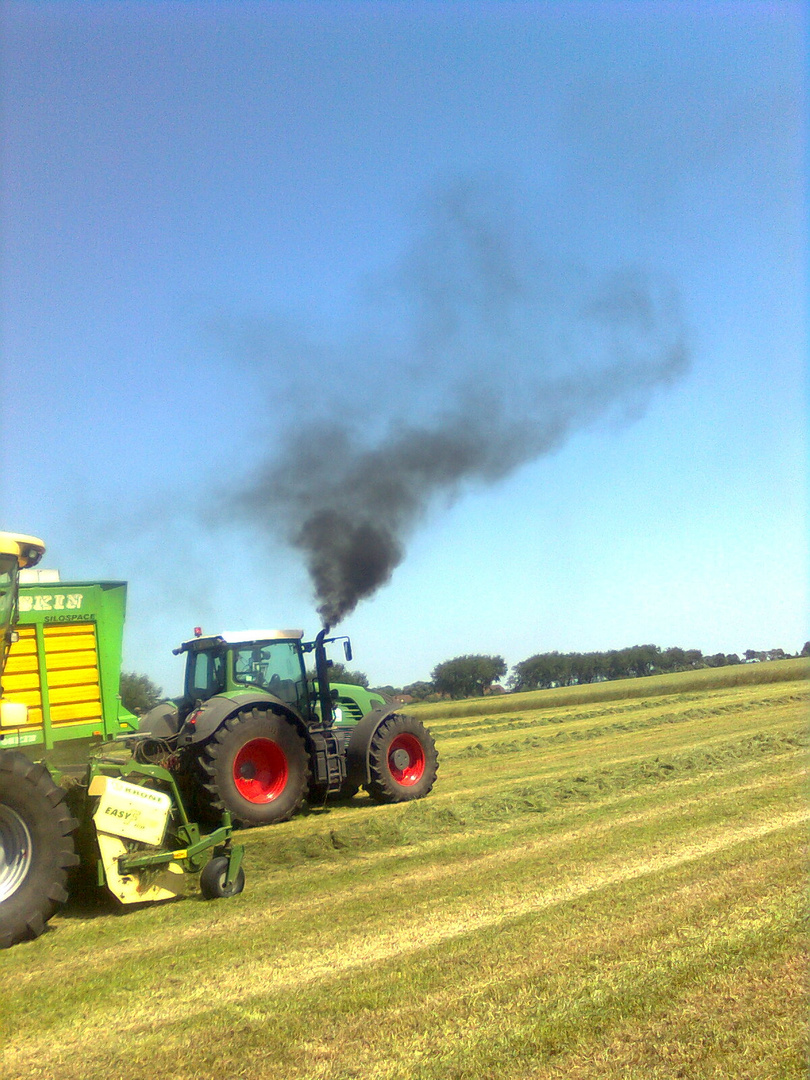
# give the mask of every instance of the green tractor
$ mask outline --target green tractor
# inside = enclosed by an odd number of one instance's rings
[[[242,826],[264,825],[287,820],[307,801],[316,804],[333,797],[352,797],[362,786],[377,803],[396,803],[421,798],[430,792],[437,774],[438,758],[433,738],[422,723],[389,707],[381,696],[354,685],[330,683],[326,644],[343,641],[346,660],[353,658],[348,638],[328,638],[325,627],[312,642],[303,642],[303,630],[287,630],[197,635],[174,651],[187,654],[185,688],[182,698],[158,706],[141,719],[140,732],[152,740],[144,750],[176,771],[181,786],[193,797],[197,814],[205,820],[217,819],[225,810]],[[314,675],[307,672],[307,658],[314,654]]]

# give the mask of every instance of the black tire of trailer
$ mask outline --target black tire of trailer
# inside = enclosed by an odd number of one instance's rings
[[[226,856],[214,856],[203,869],[200,876],[200,889],[203,896],[206,900],[222,898],[229,898],[239,894],[244,890],[245,882],[244,870],[240,867],[234,880],[230,885],[226,885],[226,879],[229,861]]]
[[[393,714],[382,721],[370,737],[368,749],[369,780],[364,786],[373,800],[379,803],[398,803],[422,798],[430,792],[435,782],[438,769],[438,756],[433,738],[421,722],[407,715]]]
[[[208,816],[228,810],[236,824],[248,827],[272,824],[287,820],[301,808],[309,785],[309,757],[303,738],[292,721],[277,712],[254,709],[242,712],[226,720],[203,746],[198,760],[206,778],[201,792],[208,804]]]
[[[43,932],[48,921],[68,898],[67,885],[69,870],[78,864],[73,835],[78,825],[65,803],[66,792],[54,782],[48,770],[42,765],[33,763],[20,752],[0,750],[0,845],[3,849],[2,867],[3,875],[0,879],[0,948],[35,938]]]

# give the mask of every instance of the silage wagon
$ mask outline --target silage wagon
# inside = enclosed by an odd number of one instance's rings
[[[0,533],[0,632],[6,673],[0,708],[0,948],[39,934],[73,887],[103,887],[122,904],[141,903],[181,895],[186,875],[199,874],[200,889],[207,898],[232,896],[243,889],[242,846],[232,842],[233,825],[261,825],[287,820],[306,800],[316,804],[365,789],[375,802],[392,803],[421,798],[431,790],[439,767],[434,741],[422,723],[387,706],[383,698],[361,687],[330,682],[326,645],[342,640],[347,661],[352,657],[348,638],[327,638],[327,627],[307,643],[301,630],[195,635],[174,651],[187,657],[184,693],[139,718],[123,708],[119,694],[126,591],[124,582],[39,582],[20,586],[19,569],[36,564],[45,546],[33,538]]]

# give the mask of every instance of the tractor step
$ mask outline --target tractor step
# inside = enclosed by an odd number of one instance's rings
[[[315,765],[316,779],[319,785],[323,785],[329,794],[337,793],[341,788],[346,778],[346,760],[338,737],[328,727],[310,732],[315,748]]]

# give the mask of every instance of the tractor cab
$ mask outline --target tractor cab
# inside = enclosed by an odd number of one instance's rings
[[[294,707],[306,721],[330,724],[341,716],[337,700],[338,694],[329,687],[328,670],[332,662],[326,658],[325,645],[340,639],[325,639],[322,631],[313,642],[303,642],[303,630],[262,630],[227,632],[206,636],[199,633],[175,650],[175,654],[186,652],[187,658],[183,702],[188,709],[217,695],[242,694],[258,690],[271,695],[287,705]],[[307,672],[305,655],[315,652],[315,679]],[[349,661],[352,656],[349,638],[343,638],[345,656]],[[321,684],[326,688],[326,694],[321,694]],[[383,703],[381,698],[373,704]]]
[[[198,636],[182,644],[175,653],[187,652],[184,699],[190,704],[208,700],[215,695],[246,692],[258,689],[271,694],[286,704],[294,706],[305,716],[310,710],[310,697],[301,642],[304,632],[300,630],[259,630],[255,631],[224,632],[214,636]]]

